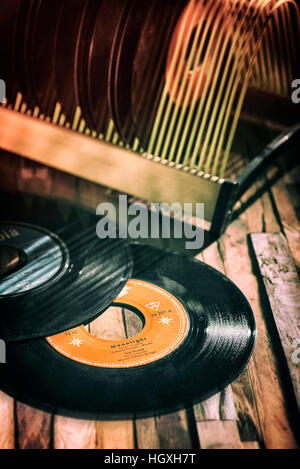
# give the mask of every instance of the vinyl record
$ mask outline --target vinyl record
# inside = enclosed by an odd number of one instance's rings
[[[83,109],[83,114],[88,126],[99,133],[106,133],[109,123],[110,115],[108,103],[108,84],[109,66],[112,48],[117,27],[128,2],[123,0],[101,0],[98,5],[98,11],[92,15],[93,22],[89,21],[83,28],[82,35],[78,52],[78,64],[77,68],[78,80],[78,95],[81,109]]]
[[[132,260],[129,246],[125,240],[113,239],[100,240],[96,234],[96,225],[99,220],[91,211],[67,201],[21,193],[0,193],[1,200],[0,221],[0,253],[1,264],[0,285],[0,305],[1,309],[0,328],[0,338],[6,341],[15,341],[48,336],[89,321],[109,305],[121,290],[131,274]]]
[[[47,116],[52,116],[57,100],[54,75],[53,57],[56,43],[57,25],[61,15],[62,5],[61,0],[40,0],[35,4],[34,17],[29,32],[27,48],[28,52],[28,64],[29,72],[34,99],[34,105],[39,107],[41,113]]]
[[[255,324],[253,314],[247,301],[238,288],[223,275],[201,262],[176,255],[166,255],[148,268],[141,269],[142,263],[152,258],[152,250],[138,246],[133,246],[134,266],[133,276],[113,304],[136,311],[143,320],[144,328],[135,336],[120,340],[103,340],[92,336],[83,326],[49,338],[8,344],[7,349],[7,363],[1,366],[1,387],[5,392],[24,402],[46,410],[76,417],[128,418],[134,416],[146,416],[178,409],[205,399],[221,390],[238,376],[249,360],[255,342]]]
[[[101,12],[102,0],[98,2],[91,1],[87,2],[87,7],[81,23],[77,41],[76,52],[74,66],[74,77],[76,100],[81,110],[82,115],[87,124],[90,129],[94,130],[89,104],[89,82],[88,78],[90,67],[90,62],[93,51],[93,46],[94,42],[93,38],[95,25],[99,12]],[[102,64],[101,64],[98,76],[98,81],[97,85],[99,89],[99,95],[103,96],[103,82],[102,75],[104,75],[105,65],[102,71]],[[101,57],[102,53],[101,48],[98,52]],[[102,16],[102,26],[103,22],[104,18]]]
[[[18,91],[22,92],[23,101],[31,109],[34,105],[34,98],[31,84],[28,57],[28,41],[32,24],[35,18],[36,4],[36,0],[24,0],[20,2],[18,10],[16,13],[15,27],[12,54],[13,68],[18,87]]]
[[[62,106],[62,111],[65,115],[68,121],[72,123],[76,109],[79,105],[77,93],[77,58],[83,25],[85,18],[89,15],[91,10],[96,8],[97,2],[88,0],[83,2],[82,0],[61,0],[61,12],[60,17],[57,23],[57,28],[55,41],[54,62],[55,87],[58,99]]]
[[[117,129],[122,139],[132,145],[137,136],[139,140],[145,149],[147,146],[165,83],[165,73],[169,44],[178,18],[186,2],[182,0],[145,0],[141,2],[137,0],[132,0],[124,12],[117,31],[111,55],[109,78],[109,99],[111,112]]]

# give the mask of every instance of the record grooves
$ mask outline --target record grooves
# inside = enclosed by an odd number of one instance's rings
[[[0,338],[6,341],[25,340],[55,334],[86,322],[109,306],[122,289],[130,275],[132,266],[130,248],[126,240],[116,239],[101,240],[97,238],[95,229],[98,218],[89,210],[64,200],[18,193],[0,193],[1,201],[0,244],[3,254],[3,246],[20,250],[26,257],[26,265],[1,278],[0,297],[1,314],[0,329]]]

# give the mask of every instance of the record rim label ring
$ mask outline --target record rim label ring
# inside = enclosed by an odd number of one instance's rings
[[[86,365],[108,368],[130,368],[149,364],[168,356],[182,344],[188,335],[190,327],[190,320],[186,309],[178,299],[167,291],[152,283],[137,279],[130,279],[123,290],[112,304],[116,306],[133,307],[144,316],[145,322],[143,329],[136,336],[120,340],[105,340],[94,337],[82,326],[45,339],[59,353],[70,359]]]

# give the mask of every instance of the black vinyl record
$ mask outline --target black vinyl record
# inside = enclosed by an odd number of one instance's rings
[[[109,76],[109,98],[110,108],[116,128],[124,142],[132,144],[137,136],[143,148],[147,148],[165,83],[165,73],[169,44],[178,19],[186,2],[182,0],[135,0],[131,0],[125,10],[116,32],[111,54]]]
[[[6,362],[1,368],[1,388],[7,393],[24,402],[46,410],[76,417],[97,418],[126,418],[134,416],[146,416],[178,409],[206,399],[226,386],[239,375],[247,363],[252,352],[255,340],[255,321],[249,304],[238,288],[223,275],[201,262],[182,256],[168,254],[153,262],[153,252],[146,247],[133,246],[134,265],[133,276],[115,301],[117,306],[136,308],[144,318],[144,327],[137,336],[117,341],[105,341],[91,336],[85,328],[81,327],[50,338],[8,344]],[[152,263],[151,267],[144,267],[149,259]]]
[[[122,289],[131,273],[132,263],[130,248],[126,240],[116,239],[99,239],[96,234],[96,226],[99,218],[88,209],[64,200],[21,193],[0,193],[1,202],[0,217],[0,258],[1,262],[0,281],[0,338],[6,341],[15,341],[48,336],[89,321],[109,305]]]
[[[108,79],[110,58],[117,28],[123,12],[126,8],[128,1],[120,0],[102,0],[96,4],[98,11],[91,11],[91,17],[86,17],[82,30],[77,56],[77,86],[78,100],[83,114],[88,126],[99,133],[105,133],[109,124],[110,114],[108,100],[108,90],[109,84]]]
[[[61,16],[62,4],[62,0],[39,0],[35,5],[33,18],[28,37],[27,52],[27,65],[31,83],[31,87],[34,97],[32,108],[37,105],[41,113],[47,116],[52,116],[57,100],[55,84],[53,60],[56,43],[57,28],[57,24]]]

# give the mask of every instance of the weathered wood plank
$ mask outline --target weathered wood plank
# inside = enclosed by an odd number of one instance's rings
[[[237,421],[237,415],[235,409],[232,391],[231,386],[229,386],[219,393],[207,400],[194,406],[194,412],[196,421],[207,421],[228,420]]]
[[[134,434],[134,428],[133,421],[129,420],[125,420],[123,421],[96,421],[96,428],[97,437],[96,448],[98,449],[135,449]]]
[[[151,417],[144,419],[139,419],[135,422],[136,428],[137,443],[138,449],[160,449],[160,445],[159,436],[157,431],[155,418]]]
[[[283,229],[288,241],[290,249],[292,253],[298,271],[300,271],[300,222],[298,218],[290,197],[285,183],[282,178],[272,189],[272,194],[277,207],[278,212],[279,212]]]
[[[94,449],[96,444],[96,430],[94,421],[90,421],[68,418],[63,417],[59,416],[55,416],[54,423],[54,439],[53,443],[55,449]]]
[[[125,332],[125,327],[123,321],[122,312],[121,308],[112,306],[103,313],[94,321],[89,325],[91,334],[99,338],[106,340],[114,340],[123,339],[126,337]]]
[[[268,448],[292,448],[297,446],[295,439],[290,426],[287,414],[285,398],[281,386],[278,367],[273,352],[270,338],[261,308],[260,299],[257,280],[253,274],[246,239],[249,230],[247,221],[251,219],[253,224],[252,229],[262,231],[262,219],[257,217],[256,204],[253,204],[240,218],[232,224],[222,238],[220,244],[227,275],[231,278],[244,293],[253,308],[259,332],[253,357],[249,364],[249,379],[252,387],[246,393],[239,388],[237,390],[237,396],[246,396],[241,415],[248,415],[251,425]],[[247,413],[247,408],[252,410],[251,414]],[[236,392],[235,382],[232,391]],[[253,220],[257,221],[257,226],[254,225]],[[250,431],[249,421],[247,427]]]
[[[159,443],[159,449],[188,449],[192,448],[192,443],[191,438],[186,411],[182,410],[183,411],[176,412],[158,417],[155,417],[155,422]]]
[[[197,426],[199,435],[200,445],[201,449],[242,449],[242,444],[239,438],[239,434],[237,425],[235,421],[223,421],[220,420],[216,421],[203,421],[197,422]]]
[[[252,234],[251,239],[260,271],[267,293],[288,366],[299,409],[300,407],[300,371],[299,366],[300,360],[297,356],[297,349],[300,342],[300,283],[294,262],[291,256],[286,240],[283,235],[279,234]]]
[[[242,233],[246,236],[247,232],[254,231],[277,231],[281,228],[278,223],[278,212],[272,192],[268,190],[247,210],[233,226],[229,228],[229,233],[233,235],[232,243],[225,237],[226,242],[221,242],[223,254],[226,243],[230,252],[232,244],[233,249],[230,263],[225,263],[228,268],[227,272],[230,277],[232,271],[233,279],[244,292],[250,301],[255,313],[258,326],[258,336],[255,353],[248,368],[233,385],[236,406],[240,421],[246,417],[246,424],[240,426],[242,440],[251,438],[253,431],[261,430],[267,445],[271,447],[284,447],[285,443],[289,447],[295,447],[296,443],[288,421],[285,398],[282,391],[281,384],[278,374],[278,361],[273,355],[272,345],[262,313],[260,303],[256,291],[255,283],[251,280],[250,267],[247,262],[241,263],[240,259],[246,260],[248,256],[248,251],[242,248],[245,243]],[[254,191],[261,188],[264,183],[264,176],[260,179],[243,198],[239,204],[241,209],[248,199],[253,196]],[[274,399],[279,407],[278,417],[279,425],[276,421],[276,416],[272,414],[272,394],[276,395]],[[272,179],[275,167],[268,170],[268,177]],[[259,375],[259,360],[262,364],[262,373]],[[268,387],[273,380],[275,387]],[[247,281],[247,276],[247,272],[250,274]],[[266,386],[262,383],[266,380]],[[281,441],[280,432],[283,436]],[[272,428],[275,430],[272,435]],[[262,403],[266,400],[265,405]]]
[[[49,449],[51,438],[51,425],[52,415],[48,413],[37,410],[18,402],[17,405],[17,422],[18,448],[23,449]]]

